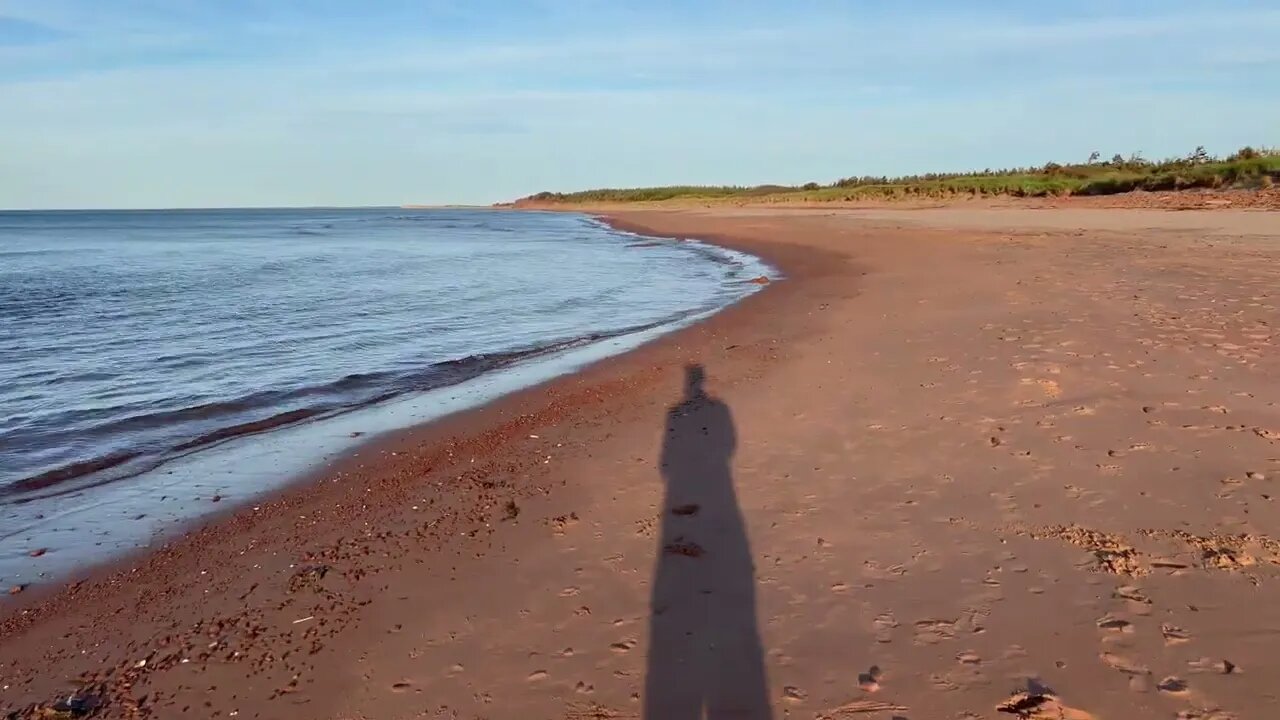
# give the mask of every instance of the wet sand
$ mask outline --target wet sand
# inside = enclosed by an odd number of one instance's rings
[[[0,709],[8,711],[89,686],[109,717],[480,718],[738,717],[921,718],[1266,718],[1277,701],[1272,659],[1280,634],[1280,514],[1275,496],[1280,470],[1280,353],[1276,352],[1280,217],[1236,210],[1168,213],[1067,210],[796,211],[721,209],[616,214],[618,225],[653,234],[704,238],[765,256],[789,277],[709,320],[633,352],[478,410],[378,442],[291,490],[61,592],[32,587],[6,600],[0,631]]]

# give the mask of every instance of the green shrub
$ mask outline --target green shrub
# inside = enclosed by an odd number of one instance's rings
[[[1098,162],[1101,153],[1094,152],[1087,163],[1063,165],[1051,162],[1037,168],[1017,168],[948,173],[929,173],[891,178],[880,176],[852,176],[839,179],[825,187],[813,181],[800,186],[763,185],[751,187],[733,186],[672,186],[625,189],[600,189],[568,193],[540,192],[524,200],[545,203],[578,203],[657,202],[680,199],[708,201],[742,199],[777,201],[851,201],[870,198],[949,197],[964,195],[979,197],[1000,196],[1032,197],[1115,194],[1137,190],[1166,191],[1194,188],[1245,187],[1269,187],[1280,178],[1280,150],[1245,146],[1223,160],[1209,156],[1202,146],[1185,156],[1152,162],[1135,153],[1126,158],[1116,153],[1109,162]]]

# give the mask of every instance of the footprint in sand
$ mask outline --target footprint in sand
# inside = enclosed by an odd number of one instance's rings
[[[578,523],[579,519],[575,512],[555,517],[550,522],[553,532],[558,535],[563,534],[570,528]]]
[[[950,692],[958,690],[962,687],[949,677],[943,674],[933,673],[929,677],[931,688],[936,691],[943,692]]]
[[[882,613],[873,620],[874,634],[876,641],[882,643],[888,643],[892,641],[892,630],[898,627],[899,624],[891,613]]]
[[[1181,711],[1176,715],[1176,720],[1238,720],[1236,715],[1229,712],[1217,709],[1195,709]]]
[[[1108,652],[1100,653],[1100,659],[1108,666],[1118,671],[1129,675],[1138,676],[1145,676],[1150,674],[1150,669],[1125,657]]]
[[[1223,674],[1232,674],[1240,672],[1239,667],[1230,661],[1223,659],[1216,659],[1207,657],[1203,657],[1199,659],[1187,663],[1193,672]]]
[[[981,657],[976,652],[970,651],[966,651],[958,654],[956,658],[958,662],[964,665],[976,665],[981,663]]]
[[[1015,695],[996,706],[997,712],[1014,715],[1025,720],[1097,720],[1095,715],[1066,705],[1057,697],[1049,693],[1022,692]]]
[[[1161,680],[1156,686],[1159,691],[1173,696],[1184,697],[1189,694],[1189,685],[1183,680],[1174,676],[1170,676]]]
[[[1178,626],[1168,623],[1161,624],[1161,632],[1166,645],[1171,645],[1185,643],[1189,641],[1191,637],[1185,630]]]
[[[406,681],[400,681],[402,682],[397,682],[391,685],[392,692],[399,693],[403,693],[408,692],[413,689],[413,683]]]
[[[527,680],[530,682],[535,682],[545,680],[550,674],[545,670],[537,670],[527,675]]]
[[[1095,622],[1099,628],[1109,631],[1128,634],[1134,632],[1132,623],[1124,619],[1109,614],[1099,619]]]
[[[1011,659],[1024,658],[1028,656],[1027,650],[1021,645],[1014,644],[1007,647],[1002,654],[1002,657],[1007,660]]]
[[[1173,558],[1161,557],[1154,557],[1150,560],[1150,564],[1153,569],[1158,569],[1169,570],[1171,575],[1176,575],[1183,574],[1182,572],[1190,567],[1188,563]]]
[[[918,645],[930,645],[954,639],[955,635],[955,621],[942,619],[925,619],[916,622],[914,626],[915,632],[914,642]]]
[[[1133,603],[1148,605],[1152,603],[1146,596],[1142,589],[1135,586],[1126,585],[1118,587],[1113,593],[1113,596],[1117,598],[1127,600]]]
[[[817,715],[817,720],[835,720],[857,715],[891,712],[906,712],[909,708],[892,702],[864,699],[859,699],[848,702]]]
[[[627,653],[639,643],[634,639],[629,638],[622,641],[613,643],[609,646],[611,650],[616,653]]]
[[[807,698],[807,694],[799,688],[794,686],[785,686],[783,689],[783,698],[790,702],[800,704]]]

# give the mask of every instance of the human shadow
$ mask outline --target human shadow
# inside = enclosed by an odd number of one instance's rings
[[[647,720],[741,719],[767,719],[772,717],[760,635],[757,625],[754,567],[742,513],[738,505],[730,466],[737,439],[729,406],[704,390],[705,371],[701,365],[686,366],[684,396],[668,409],[661,459],[665,490],[656,565],[653,578],[643,717]]]

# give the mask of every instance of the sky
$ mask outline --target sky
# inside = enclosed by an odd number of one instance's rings
[[[0,208],[288,206],[495,202],[542,191],[669,184],[740,184],[826,182],[850,175],[895,174],[1084,160],[1093,151],[1163,157],[1188,153],[1198,145],[1223,154],[1245,145],[1280,144],[1280,2],[1236,0],[1009,2],[993,0],[416,0],[0,0]]]

